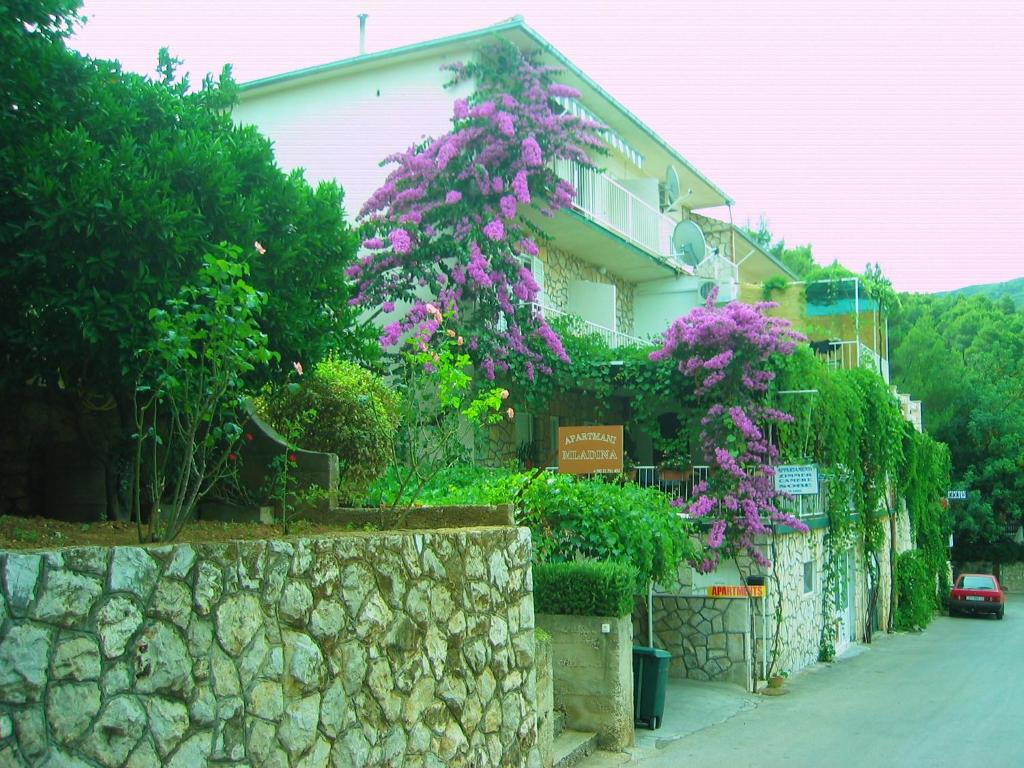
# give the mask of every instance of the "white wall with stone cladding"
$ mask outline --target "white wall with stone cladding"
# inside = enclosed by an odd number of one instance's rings
[[[615,313],[618,332],[632,334],[634,327],[634,284],[610,275],[602,275],[597,267],[570,253],[546,244],[541,251],[545,272],[545,292],[547,305],[557,310],[573,312],[573,307],[569,306],[569,285],[572,280],[583,280],[596,283],[611,284],[616,285],[616,302]]]
[[[83,547],[43,552],[0,552],[0,765],[186,767],[217,763],[258,766],[538,766],[534,622],[528,529],[481,528],[446,531],[358,534],[282,540],[115,548]]]
[[[791,673],[818,662],[822,627],[822,568],[824,561],[824,542],[825,529],[813,529],[806,534],[793,533],[777,536],[774,555],[769,551],[769,557],[774,557],[776,581],[770,578],[765,581],[768,586],[768,636],[769,648],[776,647],[776,656],[773,671]],[[806,562],[813,562],[814,577],[811,592],[805,592],[804,566]],[[778,643],[774,643],[776,606],[781,598],[781,620],[778,627]],[[761,637],[759,632],[755,650],[756,659],[761,659]]]

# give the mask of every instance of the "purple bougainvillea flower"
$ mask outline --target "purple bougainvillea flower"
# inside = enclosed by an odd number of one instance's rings
[[[395,253],[402,254],[409,253],[412,249],[412,241],[408,232],[404,229],[399,228],[393,230],[390,234],[390,239],[392,247]]]
[[[508,219],[511,219],[515,217],[517,209],[517,201],[515,196],[511,195],[505,195],[500,200],[500,204],[499,206],[503,216]]]
[[[502,241],[505,237],[505,229],[503,224],[500,219],[494,219],[483,227],[483,232],[491,241]]]
[[[532,201],[529,190],[528,177],[525,171],[520,170],[515,176],[512,183],[512,188],[518,202],[522,204],[528,204]]]
[[[522,142],[522,148],[521,155],[523,163],[528,166],[541,166],[543,163],[543,155],[540,146],[532,134]]]

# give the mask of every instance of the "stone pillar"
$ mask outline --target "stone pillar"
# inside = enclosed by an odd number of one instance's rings
[[[634,739],[632,661],[632,624],[629,616],[619,618],[537,614],[536,625],[552,636],[552,669],[555,702],[566,711],[566,726],[577,730],[597,732],[601,748],[609,750],[621,750],[632,745]],[[610,631],[602,632],[605,624]]]

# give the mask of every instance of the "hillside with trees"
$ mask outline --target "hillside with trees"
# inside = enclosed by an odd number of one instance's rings
[[[1024,277],[997,283],[983,284],[968,286],[953,291],[941,293],[937,295],[966,297],[975,296],[984,296],[994,301],[998,301],[1006,297],[1013,301],[1017,309],[1024,309]]]

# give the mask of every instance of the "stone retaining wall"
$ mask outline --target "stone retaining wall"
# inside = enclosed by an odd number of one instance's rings
[[[485,528],[417,533],[353,534],[307,539],[117,548],[82,547],[38,553],[0,552],[0,765],[193,767],[213,763],[259,766],[538,766],[534,627],[529,533],[526,529]]]
[[[996,573],[1004,590],[1008,592],[1024,592],[1024,563],[1019,562],[1013,563],[999,563],[975,561],[958,564],[957,573]]]

